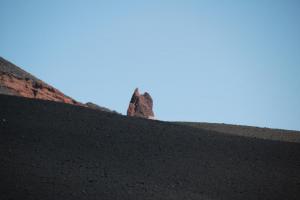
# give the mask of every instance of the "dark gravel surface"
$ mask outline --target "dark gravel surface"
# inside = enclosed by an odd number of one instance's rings
[[[231,135],[172,123],[131,118],[81,107],[52,102],[0,95],[0,199],[29,199],[48,200],[71,199],[118,199],[122,200],[131,199],[232,199],[300,199],[300,147],[299,143],[286,142]]]

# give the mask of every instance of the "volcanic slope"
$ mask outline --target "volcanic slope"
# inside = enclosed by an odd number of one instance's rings
[[[1,57],[0,58],[0,94],[4,94],[11,95],[21,96],[29,98],[34,98],[61,102],[68,103],[76,105],[81,105],[80,103],[69,97],[64,94],[55,88],[42,81],[14,64],[8,61]]]
[[[60,102],[87,107],[103,111],[117,113],[117,112],[90,102],[85,104],[81,103],[66,95],[57,89],[50,85],[37,78],[14,64],[5,59],[0,56],[0,94],[12,95],[16,96],[20,96],[28,98],[40,99]]]
[[[300,199],[300,143],[294,142],[276,141],[216,132],[173,123],[127,117],[115,114],[62,103],[4,95],[0,95],[0,199],[53,199],[57,200],[64,199],[163,199],[267,199]]]

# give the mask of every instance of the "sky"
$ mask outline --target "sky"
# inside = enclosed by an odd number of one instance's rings
[[[192,121],[236,124],[296,130],[300,130],[300,0],[254,0],[250,1],[232,0],[181,0],[108,1],[76,0],[0,0],[0,56],[14,63],[68,95],[82,102],[90,101],[125,114],[133,91],[137,87],[143,92],[148,91],[154,100],[154,112],[157,119],[169,121]]]

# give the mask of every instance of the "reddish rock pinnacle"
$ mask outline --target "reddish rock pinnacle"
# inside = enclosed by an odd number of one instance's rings
[[[132,116],[145,118],[150,119],[154,119],[153,106],[153,101],[149,93],[145,92],[145,93],[141,95],[139,92],[138,88],[136,88],[134,92],[130,101],[129,106],[127,112],[127,116]]]

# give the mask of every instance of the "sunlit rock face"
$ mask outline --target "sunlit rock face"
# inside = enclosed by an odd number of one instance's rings
[[[127,112],[127,116],[142,117],[140,118],[154,119],[153,106],[153,102],[152,98],[149,93],[145,92],[144,94],[140,94],[138,88],[136,88],[131,98]]]

